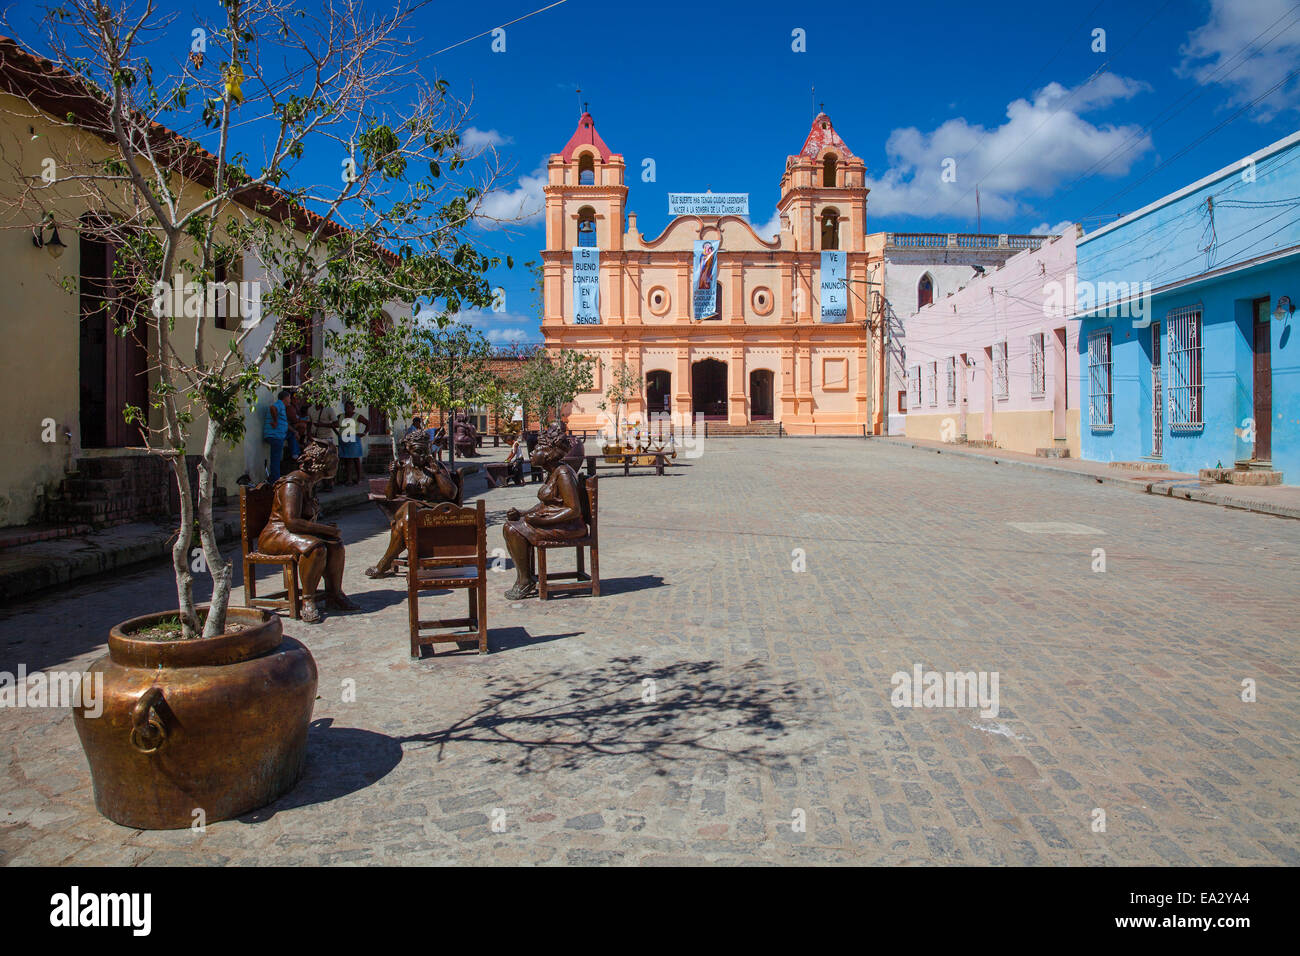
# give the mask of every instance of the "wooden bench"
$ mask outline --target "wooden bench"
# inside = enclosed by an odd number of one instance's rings
[[[594,476],[597,470],[621,469],[625,476],[630,475],[630,469],[634,467],[654,468],[656,474],[661,476],[665,474],[665,469],[670,461],[670,456],[664,453],[654,452],[642,452],[619,456],[589,455],[585,456],[587,476]],[[597,461],[606,457],[623,457],[622,463],[607,463],[598,465]],[[633,459],[654,457],[654,464],[635,462]]]

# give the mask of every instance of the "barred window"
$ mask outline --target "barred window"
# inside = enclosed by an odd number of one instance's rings
[[[948,405],[955,405],[957,393],[956,360],[955,356],[949,356],[946,361],[946,400]]]
[[[1171,429],[1178,430],[1198,429],[1203,427],[1202,311],[1200,305],[1171,311],[1166,315],[1170,379],[1169,396],[1169,424]]]
[[[1113,395],[1111,352],[1111,329],[1092,331],[1088,338],[1088,355],[1090,386],[1089,407],[1089,421],[1091,428],[1099,430],[1109,430],[1114,428],[1112,401]]]
[[[927,386],[928,402],[930,406],[937,406],[937,361],[931,361],[928,367],[928,377]]]
[[[1005,340],[994,345],[995,396],[1000,399],[1009,398],[1009,377],[1007,344]]]
[[[914,408],[919,408],[921,404],[921,369],[920,365],[915,365],[912,369],[910,380],[911,397],[910,406]]]
[[[1040,397],[1045,394],[1045,336],[1041,332],[1030,335],[1031,383],[1031,396]]]

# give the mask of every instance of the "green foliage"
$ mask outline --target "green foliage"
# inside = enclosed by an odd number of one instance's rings
[[[597,406],[603,411],[608,409],[608,403],[614,406],[614,422],[616,429],[621,429],[623,417],[622,409],[632,399],[641,394],[641,381],[638,373],[626,363],[620,363],[611,368],[609,384],[605,392],[605,400]]]
[[[539,346],[526,359],[518,388],[527,410],[536,414],[543,427],[560,418],[564,406],[572,402],[578,393],[592,390],[596,358],[585,354],[569,350],[560,350],[553,353]]]

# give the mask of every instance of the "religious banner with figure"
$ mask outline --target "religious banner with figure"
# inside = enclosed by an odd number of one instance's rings
[[[573,252],[573,278],[574,322],[578,324],[600,324],[599,299],[599,250],[593,247],[574,247]]]
[[[846,271],[846,253],[842,251],[822,251],[821,256],[820,295],[820,305],[821,321],[825,323],[842,323],[847,321],[848,313],[848,289]]]
[[[692,314],[694,319],[708,319],[718,314],[717,301],[717,255],[720,250],[720,242],[713,240],[695,240],[692,267]]]

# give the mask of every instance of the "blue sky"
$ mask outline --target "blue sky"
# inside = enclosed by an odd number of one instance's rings
[[[485,206],[495,214],[526,217],[513,227],[476,229],[477,241],[516,260],[490,277],[507,293],[505,313],[467,316],[496,342],[538,337],[522,261],[536,255],[544,239],[538,212],[546,157],[562,148],[577,124],[580,100],[587,101],[603,139],[628,162],[629,201],[643,235],[656,236],[666,224],[668,191],[749,192],[752,221],[765,231],[772,219],[785,157],[799,150],[819,103],[868,170],[868,231],[974,231],[977,184],[984,232],[1045,232],[1073,220],[1095,227],[1238,159],[1300,127],[1300,77],[1283,78],[1300,66],[1300,3],[1295,0],[1083,0],[1075,2],[787,4],[737,0],[641,3],[570,0],[531,16],[550,0],[462,3],[433,1],[417,13],[412,38],[421,50],[423,76],[447,78],[453,93],[472,102],[467,141],[493,146],[512,173]],[[492,29],[524,16],[505,28],[505,52],[493,52]],[[941,183],[943,160],[956,160],[956,183]],[[640,180],[646,158],[655,160],[656,181]],[[321,162],[322,179],[338,176],[333,159]],[[795,30],[803,31],[805,51],[795,51]]]
[[[1215,1],[1111,0],[1053,3],[782,4],[754,2],[601,3],[571,0],[506,28],[506,51],[494,54],[490,34],[431,58],[459,92],[473,91],[474,129],[492,140],[520,178],[492,206],[504,213],[536,210],[544,158],[562,147],[576,125],[579,98],[587,101],[603,139],[628,162],[629,202],[643,234],[656,236],[667,223],[666,192],[697,190],[748,192],[755,225],[772,221],[784,159],[801,146],[819,102],[869,172],[868,231],[974,231],[975,185],[979,186],[984,232],[1042,232],[1071,220],[1094,226],[1178,188],[1300,127],[1300,84],[1295,77],[1181,155],[1176,155],[1300,66],[1300,4],[1290,0]],[[545,0],[439,7],[426,36],[436,50],[543,7]],[[507,315],[475,317],[497,339],[536,331],[528,312],[527,281],[517,270],[493,278],[507,291]],[[539,220],[519,229],[484,232],[484,240],[521,260],[539,249],[544,238]],[[956,159],[957,182],[941,183],[943,159]],[[641,182],[643,159],[655,160],[656,182]],[[795,29],[804,30],[806,53],[793,50]]]

